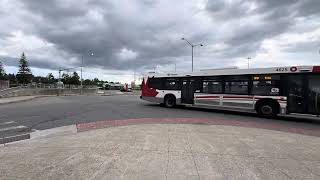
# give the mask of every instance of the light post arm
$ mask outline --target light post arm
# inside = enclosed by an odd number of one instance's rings
[[[195,46],[187,40],[188,39],[182,39],[184,40],[191,46]]]
[[[186,39],[184,38],[182,38],[180,39],[185,41],[191,46],[192,50],[192,73],[194,69],[193,67],[194,65],[193,59],[195,58],[193,58],[194,54],[194,47],[201,46],[203,46],[203,44],[193,44]]]

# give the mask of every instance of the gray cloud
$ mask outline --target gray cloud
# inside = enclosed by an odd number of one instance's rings
[[[183,36],[187,36],[190,40],[197,42],[204,42],[207,46],[221,43],[225,43],[229,47],[221,50],[203,49],[203,54],[208,55],[207,62],[212,62],[212,58],[229,59],[255,54],[260,50],[263,41],[288,32],[296,24],[296,18],[319,17],[320,1],[314,0],[299,1],[295,0],[258,0],[244,1],[240,0],[228,1],[220,0],[208,1],[204,10],[199,9],[194,2],[145,0],[122,1],[118,0],[111,1],[97,0],[87,1],[81,0],[67,1],[57,0],[45,1],[21,0],[16,2],[24,6],[24,12],[21,16],[16,17],[0,10],[0,14],[6,14],[6,22],[19,19],[27,25],[16,26],[16,29],[43,39],[48,42],[54,44],[56,49],[67,54],[54,61],[48,61],[48,58],[58,58],[56,57],[30,57],[33,66],[41,68],[50,68],[54,69],[64,66],[80,66],[81,55],[85,55],[85,66],[117,70],[150,69],[157,64],[162,65],[171,64],[175,62],[185,62],[184,58],[190,54],[190,50],[184,42],[179,39]],[[132,59],[120,59],[119,55],[125,49],[137,55]],[[0,30],[0,39],[4,39],[11,33],[10,29],[6,31]],[[87,56],[89,51],[94,51],[94,57]],[[201,20],[208,17],[210,21]],[[197,15],[189,12],[199,12]],[[72,57],[78,60],[70,61]],[[21,20],[23,14],[25,19]],[[205,61],[205,57],[200,58]]]
[[[233,49],[225,51],[224,55],[227,57],[242,56],[248,54],[255,54],[264,40],[272,38],[287,32],[296,22],[296,18],[303,17],[305,18],[312,15],[318,15],[320,8],[319,1],[315,0],[300,1],[296,0],[263,0],[265,1],[257,0],[246,1],[240,0],[236,0],[229,4],[225,1],[221,0],[209,1],[207,4],[206,9],[209,13],[214,21],[222,21],[233,24],[231,35],[223,40]],[[255,17],[256,18],[250,21],[245,20]],[[313,5],[313,8],[309,7]]]
[[[96,56],[91,58],[88,64],[100,66],[112,67],[118,69],[126,69],[134,67],[132,66],[152,65],[155,63],[168,63],[160,59],[167,56],[178,56],[183,50],[172,51],[172,47],[177,45],[167,44],[167,39],[161,40],[157,40],[157,36],[161,35],[164,27],[160,25],[145,24],[138,21],[145,21],[145,19],[138,19],[134,17],[122,16],[121,14],[126,12],[114,12],[112,4],[96,1],[89,4],[76,4],[64,7],[56,1],[51,1],[49,4],[45,3],[39,3],[32,1],[28,1],[25,6],[31,11],[42,17],[44,22],[41,22],[38,26],[37,33],[43,38],[59,46],[59,48],[69,51],[75,54],[82,54],[90,50],[94,51]],[[135,62],[129,61],[128,62],[118,61],[116,57],[116,53],[120,52],[122,48],[127,48],[140,54]],[[90,15],[90,11],[97,12],[101,17],[101,22],[93,22],[88,15]],[[138,3],[139,10],[143,10],[154,4],[150,1],[147,3]],[[80,29],[73,27],[77,25]],[[141,18],[144,18],[141,13]],[[103,8],[99,7],[103,5]],[[149,42],[152,44],[145,43]]]

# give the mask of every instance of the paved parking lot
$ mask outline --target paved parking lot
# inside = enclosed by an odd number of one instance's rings
[[[214,120],[223,120],[227,123],[232,121],[243,122],[252,122],[260,124],[270,124],[276,128],[278,124],[282,127],[291,128],[301,128],[315,130],[320,130],[320,121],[315,121],[311,122],[303,119],[281,118],[275,119],[268,119],[260,118],[255,115],[243,113],[228,112],[211,110],[183,108],[183,107],[172,109],[161,107],[159,105],[146,102],[139,99],[139,96],[127,95],[120,95],[116,96],[74,96],[52,97],[44,97],[25,102],[2,105],[0,107],[0,123],[13,122],[18,126],[25,126],[34,130],[41,130],[75,124],[107,120],[116,120],[142,118],[206,118]]]

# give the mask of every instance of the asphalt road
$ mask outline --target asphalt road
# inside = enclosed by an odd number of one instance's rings
[[[75,96],[49,97],[41,98],[25,102],[2,105],[0,107],[0,123],[3,123],[13,121],[19,125],[26,126],[33,129],[41,130],[64,126],[78,123],[99,121],[106,120],[117,120],[137,118],[202,118],[221,119],[243,121],[250,122],[273,123],[285,125],[289,128],[293,127],[315,128],[315,127],[320,129],[320,122],[316,121],[310,121],[303,119],[282,118],[270,119],[260,118],[253,114],[233,112],[201,109],[180,107],[172,109],[170,109],[154,104],[140,100],[139,96],[129,95],[120,95],[116,96]]]

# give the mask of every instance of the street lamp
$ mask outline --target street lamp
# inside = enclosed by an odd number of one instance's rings
[[[81,70],[81,74],[80,72],[81,76],[80,74],[81,78],[80,76],[81,80],[81,92],[83,88],[83,80],[82,75],[83,69],[82,71],[84,60],[84,56],[82,53],[82,57]],[[93,56],[95,54],[93,52],[89,51],[89,56]]]
[[[247,57],[248,62],[247,60],[248,70],[250,67],[250,61],[251,57]]]
[[[194,49],[193,51],[194,47],[201,46],[205,46],[202,44],[192,44],[191,42],[184,38],[182,38],[180,39],[185,41],[191,46],[192,50],[192,73],[194,68],[194,67],[193,63],[194,65],[193,60],[193,56],[194,52],[193,54]]]

